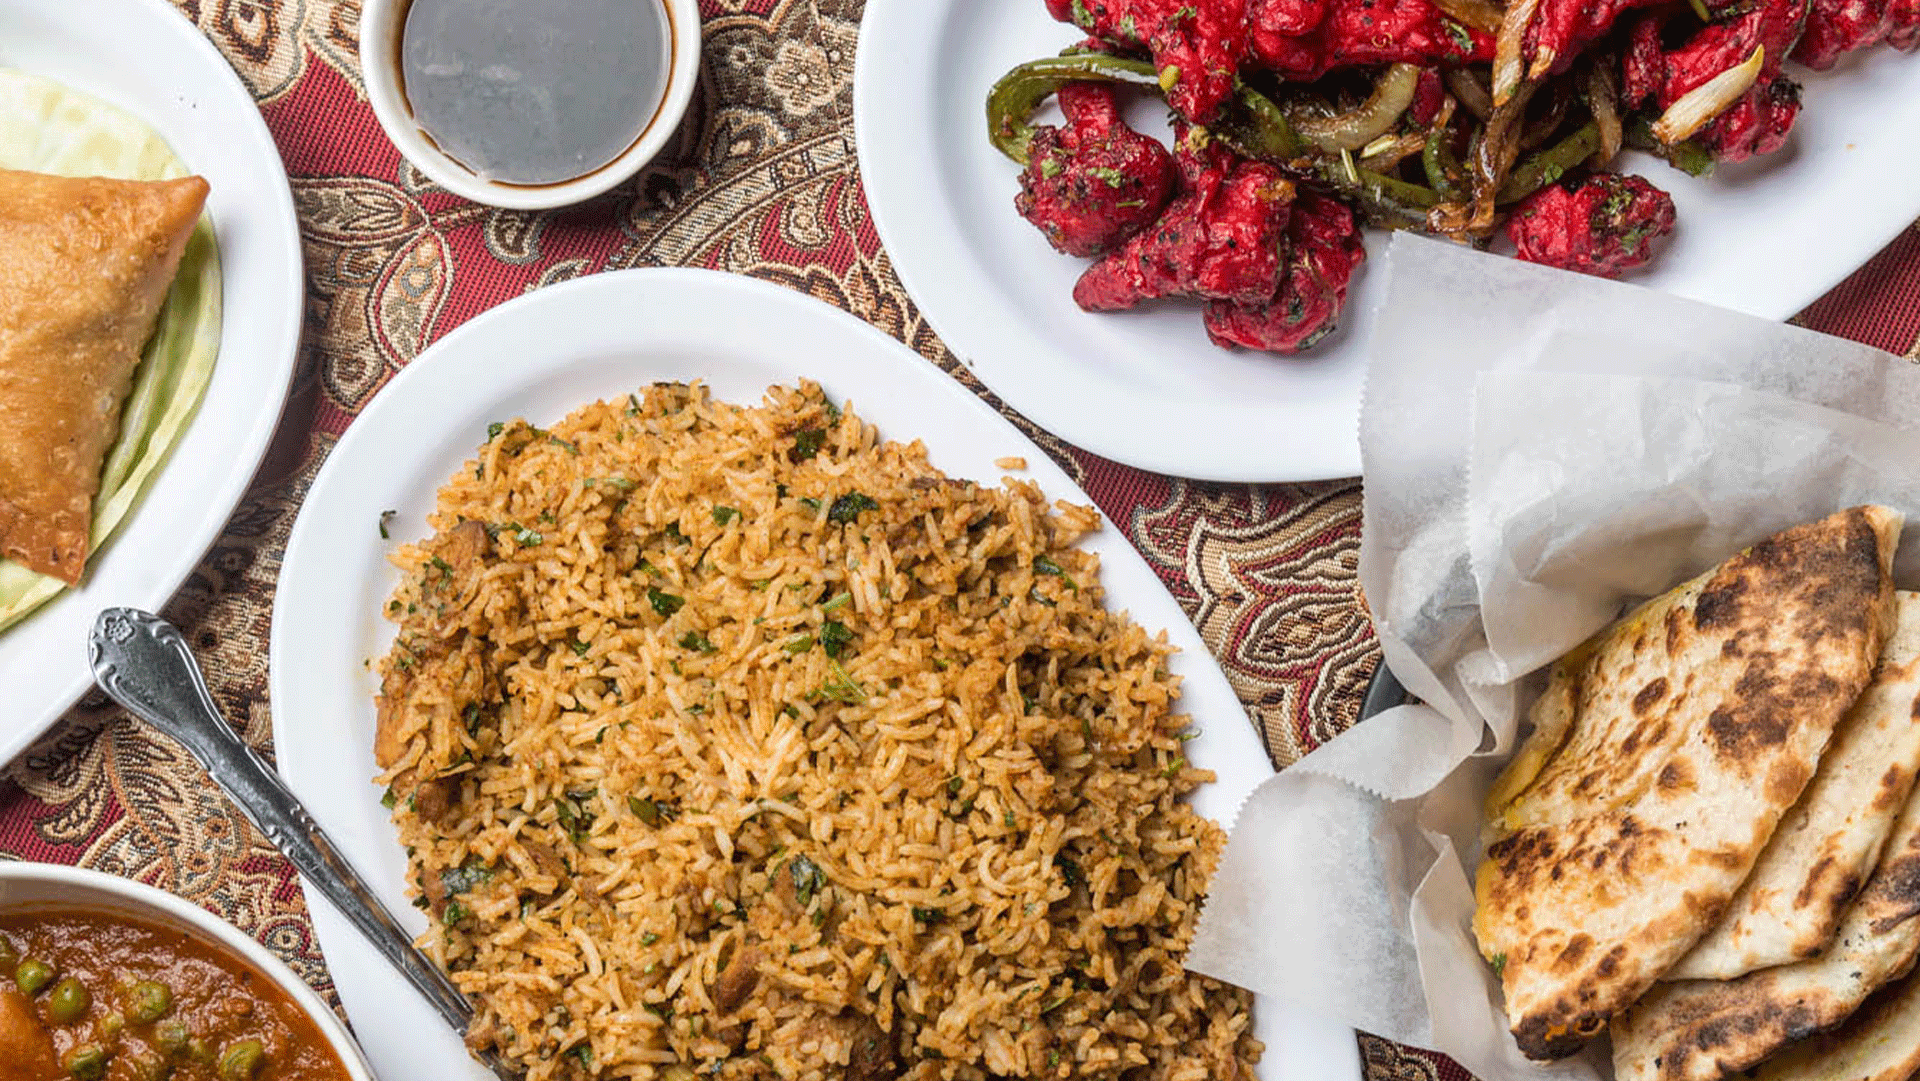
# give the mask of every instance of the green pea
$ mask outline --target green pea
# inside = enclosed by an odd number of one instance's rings
[[[175,1019],[169,1019],[159,1022],[154,1029],[154,1043],[169,1055],[178,1056],[188,1049],[190,1034],[185,1024]]]
[[[58,1024],[71,1024],[85,1016],[91,1004],[91,996],[85,985],[75,978],[68,977],[55,984],[47,1002],[47,1012],[49,1019]]]
[[[99,1045],[88,1043],[75,1048],[65,1057],[64,1066],[70,1075],[82,1081],[98,1081],[105,1077],[109,1053]]]
[[[168,1013],[172,1004],[171,990],[166,984],[151,980],[142,980],[132,986],[127,997],[127,1013],[130,1020],[136,1023],[145,1024],[157,1021]]]
[[[124,1030],[126,1023],[126,1017],[120,1012],[116,1010],[109,1012],[102,1016],[99,1022],[99,1028],[100,1034],[110,1039],[116,1037]]]
[[[219,1062],[219,1075],[222,1081],[249,1081],[265,1066],[265,1048],[259,1039],[245,1039],[231,1044],[222,1052]]]
[[[20,990],[29,996],[36,995],[53,981],[57,971],[53,966],[36,958],[29,957],[19,962],[15,970],[15,980]]]
[[[188,1058],[196,1062],[211,1064],[215,1060],[212,1050],[203,1038],[195,1035],[189,1037],[185,1045],[185,1053]]]

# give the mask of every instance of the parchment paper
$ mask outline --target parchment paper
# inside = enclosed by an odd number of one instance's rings
[[[1360,575],[1388,664],[1424,705],[1398,707],[1348,731],[1258,788],[1241,811],[1203,914],[1187,966],[1383,1036],[1448,1053],[1486,1081],[1609,1077],[1603,1040],[1583,1057],[1545,1067],[1523,1059],[1507,1032],[1497,983],[1469,932],[1481,798],[1511,749],[1543,667],[1643,598],[1661,592],[1775,531],[1863,502],[1885,502],[1920,519],[1920,433],[1899,426],[1920,423],[1920,367],[1857,344],[1616,283],[1565,274],[1404,234],[1390,244],[1360,432],[1366,481]],[[1895,581],[1920,586],[1920,543],[1902,544]]]

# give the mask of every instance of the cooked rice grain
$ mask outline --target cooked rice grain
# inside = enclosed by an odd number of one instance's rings
[[[1072,1077],[1200,1079],[1251,1077],[1250,995],[1180,968],[1224,834],[1180,800],[1212,774],[1186,764],[1166,643],[1104,607],[1095,555],[1070,546],[1099,522],[1090,508],[1047,505],[1031,483],[990,489],[940,475],[917,444],[888,443],[809,385],[771,388],[759,409],[715,402],[701,386],[657,385],[629,399],[585,406],[550,431],[504,424],[440,493],[432,538],[394,555],[405,576],[387,608],[400,630],[382,671],[378,757],[420,897],[436,924],[420,943],[479,1005],[470,1043],[493,1046],[531,1077],[881,1079]]]

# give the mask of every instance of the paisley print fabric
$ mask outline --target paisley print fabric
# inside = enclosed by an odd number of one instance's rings
[[[214,695],[252,743],[271,753],[266,650],[273,587],[293,518],[319,463],[368,399],[427,344],[479,312],[531,289],[608,269],[663,265],[712,267],[774,281],[849,310],[895,336],[998,407],[1000,403],[955,362],[901,288],[869,217],[856,165],[851,124],[853,59],[864,0],[704,0],[703,84],[677,142],[637,180],[583,206],[533,215],[476,207],[432,186],[388,145],[366,105],[357,61],[359,0],[170,0],[226,54],[258,100],[290,171],[308,273],[305,333],[298,376],[277,438],[250,492],[165,614],[184,628],[206,667]],[[1357,588],[1360,482],[1257,486],[1205,484],[1129,470],[1076,449],[1008,413],[1078,480],[1154,565],[1222,664],[1278,767],[1284,767],[1352,723],[1378,654]],[[0,850],[15,858],[85,864],[163,887],[220,913],[270,946],[323,992],[331,990],[294,873],[222,798],[187,755],[93,696],[7,768],[0,794]],[[1920,335],[1920,233],[1911,233],[1805,316],[1810,324],[1909,353]],[[1369,1081],[1464,1081],[1466,1073],[1445,1058],[1361,1035],[1357,1049]]]

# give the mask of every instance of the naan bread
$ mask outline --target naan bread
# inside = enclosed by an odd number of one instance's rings
[[[1643,993],[1711,927],[1750,871],[1780,818],[1800,797],[1836,724],[1867,684],[1891,622],[1890,564],[1901,520],[1896,511],[1870,505],[1785,531],[1729,559],[1717,569],[1645,604],[1557,665],[1532,717],[1536,728],[1490,796],[1489,846],[1477,876],[1474,928],[1482,953],[1500,970],[1509,1021],[1521,1051],[1539,1060],[1572,1054]]]
[[[91,511],[106,451],[118,434],[120,411],[137,364],[209,190],[200,177],[157,182],[64,177],[0,170],[0,555],[77,585],[89,550]]]
[[[1616,1081],[1714,1081],[1755,1065],[1796,1041],[1839,1025],[1875,990],[1909,973],[1920,950],[1920,850],[1920,799],[1910,796],[1889,838],[1886,855],[1855,902],[1844,915],[1835,942],[1822,957],[1754,972],[1730,981],[1686,981],[1663,984],[1614,1023],[1613,1046]]]
[[[1920,977],[1912,974],[1877,993],[1838,1029],[1799,1042],[1745,1075],[1753,1081],[1906,1081],[1920,1071]]]
[[[1920,593],[1895,593],[1895,624],[1870,685],[1839,725],[1804,795],[1781,823],[1721,921],[1663,979],[1728,979],[1756,970],[1817,956],[1831,941],[1846,907],[1877,863],[1889,830],[1911,791],[1920,756]]]

